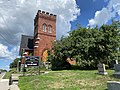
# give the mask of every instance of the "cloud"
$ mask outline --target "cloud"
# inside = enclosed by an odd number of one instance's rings
[[[9,57],[11,54],[8,49],[8,47],[2,44],[0,44],[0,58],[2,58]]]
[[[78,8],[75,0],[1,0],[0,3],[0,44],[4,50],[4,47],[6,51],[5,52],[10,54],[11,55],[15,54],[16,57],[16,52],[14,52],[19,50],[18,45],[20,45],[21,34],[32,35],[33,35],[34,25],[34,19],[36,14],[39,9],[42,10],[52,13],[57,15],[57,38],[59,38],[63,35],[67,35],[67,32],[69,32],[71,27],[70,21],[74,21],[80,13],[80,9]],[[2,52],[1,51],[0,55],[3,55],[0,57],[9,57],[8,55]],[[11,48],[12,46],[12,50],[10,50]]]
[[[9,42],[16,44],[16,41],[20,40],[20,35],[23,34],[33,35],[33,21],[38,9],[44,10],[57,15],[57,36],[58,38],[62,35],[66,34],[69,30],[70,31],[71,26],[70,21],[72,21],[76,19],[80,12],[80,9],[78,9],[76,4],[75,0],[42,0],[15,0],[17,1],[13,0],[8,1],[4,0],[1,2],[3,2],[0,6],[2,6],[2,8],[0,8],[1,14],[3,15],[3,19],[1,16],[0,21],[0,28],[4,31],[1,33],[5,36],[4,37],[8,39],[9,37]],[[7,35],[8,33],[9,35],[9,36]],[[14,38],[15,36],[16,38],[16,39]]]
[[[107,22],[113,18],[117,18],[120,17],[120,0],[109,0],[107,7],[102,8],[102,10],[98,11],[96,11],[94,18],[90,19],[89,22],[88,26],[90,26],[94,27],[96,25],[100,26],[107,23]]]
[[[12,48],[10,51],[8,48],[8,46],[1,44],[0,45],[0,59],[4,60],[3,59],[5,60],[10,59],[8,60],[13,60],[18,56],[16,52],[18,52],[18,47],[17,46]]]

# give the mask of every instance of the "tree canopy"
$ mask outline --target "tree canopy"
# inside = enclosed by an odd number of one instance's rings
[[[55,68],[59,68],[59,67],[64,69],[65,68],[70,68],[70,66],[66,60],[68,57],[73,58],[76,60],[78,66],[83,67],[89,67],[96,68],[98,63],[100,62],[103,63],[109,63],[117,57],[119,52],[120,52],[120,23],[117,21],[113,21],[111,25],[102,25],[102,26],[98,28],[97,26],[93,28],[83,28],[80,26],[79,25],[78,29],[73,31],[68,34],[70,35],[66,37],[62,37],[59,41],[58,39],[54,44],[53,42],[53,49],[50,51],[49,52],[48,60],[52,63],[52,67]]]
[[[13,60],[12,64],[11,62],[10,64],[10,68],[16,68],[19,60],[22,60],[19,58],[15,58],[17,59]]]

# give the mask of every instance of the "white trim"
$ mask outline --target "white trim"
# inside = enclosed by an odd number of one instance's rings
[[[37,37],[36,40],[39,40],[41,38]]]
[[[36,41],[35,44],[39,44],[39,41]]]
[[[26,52],[22,53],[26,55],[28,53]]]
[[[34,48],[38,48],[38,46],[34,46]]]

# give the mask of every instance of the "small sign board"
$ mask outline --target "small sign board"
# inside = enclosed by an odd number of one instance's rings
[[[40,62],[39,57],[35,56],[26,56],[25,59],[25,64],[27,67],[34,66],[39,66]]]

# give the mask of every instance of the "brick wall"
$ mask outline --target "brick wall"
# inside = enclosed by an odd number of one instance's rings
[[[50,14],[47,12],[41,11],[39,10],[34,20],[34,56],[38,56],[43,57],[43,53],[46,49],[50,49],[52,46],[52,41],[53,43],[56,39],[56,15]],[[46,32],[43,31],[43,24],[47,25],[46,26]],[[51,32],[52,30],[51,34],[49,31],[48,33],[48,27],[51,26]]]

